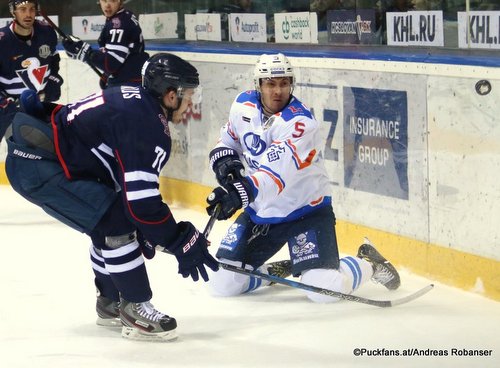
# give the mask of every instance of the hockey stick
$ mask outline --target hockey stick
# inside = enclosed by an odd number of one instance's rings
[[[207,240],[215,222],[220,211],[220,204],[217,204],[215,208],[207,223],[203,232],[203,234]]]
[[[39,13],[50,26],[65,40],[69,40],[72,41],[72,39],[63,32],[47,15],[44,11],[40,9]],[[87,62],[86,64],[99,76],[101,80],[106,81],[106,78],[102,72],[93,65]]]
[[[220,267],[226,270],[259,278],[265,280],[291,287],[305,290],[350,301],[381,307],[391,307],[403,304],[414,300],[432,290],[435,285],[431,284],[411,294],[401,298],[393,300],[375,300],[353,295],[313,286],[299,282],[275,276],[262,273],[257,270],[249,270],[223,263],[219,263]]]
[[[407,303],[414,300],[432,290],[434,286],[433,283],[411,294],[401,298],[392,300],[376,300],[365,298],[351,294],[347,294],[306,284],[272,275],[262,273],[257,270],[249,270],[239,267],[219,262],[219,266],[226,270],[254,277],[272,282],[294,288],[300,289],[334,297],[345,300],[355,302],[381,307],[391,307]],[[221,207],[218,205],[212,214],[207,224],[203,233],[206,238],[208,238]]]

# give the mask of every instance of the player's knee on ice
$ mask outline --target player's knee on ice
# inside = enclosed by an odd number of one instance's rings
[[[343,293],[350,294],[371,277],[372,273],[371,267],[367,262],[356,257],[346,257],[341,259],[339,270],[329,269],[313,269],[303,272],[301,278],[301,282],[310,285]],[[318,303],[329,303],[338,301],[338,298],[332,297],[309,291],[305,291],[307,297],[311,300]]]
[[[249,281],[249,277],[245,275],[240,274],[233,272],[220,268],[219,270],[211,275],[209,279],[209,283],[210,291],[213,296],[217,296],[226,297],[238,295],[243,293],[244,288],[248,285]],[[234,262],[226,260],[221,260],[221,262],[231,264],[237,266],[241,266],[241,262]]]
[[[265,286],[270,283],[267,281],[226,270],[221,268],[210,276],[209,285],[211,294],[214,296],[227,297],[234,296],[249,292],[254,290],[261,286]],[[221,259],[220,262],[240,267],[243,266],[241,262],[230,261],[225,259]],[[264,266],[258,269],[260,272],[267,273]],[[251,270],[253,268],[247,265],[246,268]]]

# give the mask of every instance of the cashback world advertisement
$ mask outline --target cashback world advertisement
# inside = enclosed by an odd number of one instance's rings
[[[406,91],[401,91],[344,87],[344,181],[345,187],[349,188],[396,198],[409,199],[408,174],[408,104]]]

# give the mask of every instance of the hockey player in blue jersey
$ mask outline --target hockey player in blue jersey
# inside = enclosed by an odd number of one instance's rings
[[[55,101],[59,99],[63,80],[58,73],[60,58],[56,50],[57,42],[57,35],[49,25],[35,20],[38,8],[38,1],[32,0],[9,0],[9,9],[14,21],[9,25],[0,29],[0,141],[1,141],[17,110],[18,99],[23,90],[30,89],[39,94],[41,100],[50,101]]]
[[[101,87],[123,84],[141,83],[141,67],[148,57],[146,51],[141,28],[135,14],[123,8],[123,0],[99,0],[101,9],[106,18],[106,22],[98,40],[99,50],[94,49],[87,43],[72,36],[73,40],[63,40],[63,45],[67,53],[71,58],[91,64],[104,72],[104,78],[100,82]]]
[[[122,327],[122,336],[133,339],[148,340],[169,340],[176,337],[176,320],[155,309],[150,302],[152,295],[142,253],[148,258],[152,258],[156,249],[175,255],[179,264],[179,273],[196,281],[200,275],[207,282],[208,277],[205,265],[216,271],[219,265],[207,250],[207,239],[189,222],[177,221],[160,195],[159,186],[160,171],[168,160],[171,148],[169,121],[175,124],[182,121],[182,115],[192,104],[193,94],[199,83],[197,70],[188,62],[172,54],[159,53],[149,59],[143,67],[143,86],[119,86],[108,88],[69,105],[42,104],[29,95],[23,94],[21,106],[34,117],[18,112],[13,122],[13,136],[9,138],[6,171],[11,184],[16,191],[62,222],[90,236],[92,243],[90,253],[98,295],[96,307],[99,325]]]
[[[230,227],[222,240],[216,255],[221,262],[248,268],[283,277],[300,276],[303,283],[344,293],[351,293],[370,278],[392,290],[399,287],[400,279],[396,269],[368,242],[360,246],[357,257],[348,256],[340,259],[335,230],[335,217],[332,207],[332,190],[324,162],[322,151],[324,141],[320,134],[320,127],[309,109],[292,94],[295,78],[292,66],[284,54],[263,55],[258,59],[254,72],[255,90],[245,91],[237,95],[231,107],[228,121],[221,131],[220,140],[210,154],[210,164],[220,185],[207,198],[209,215],[216,214],[219,220],[229,219],[240,207],[245,209]],[[252,291],[270,282],[225,270],[220,270],[210,279],[214,295],[230,296]],[[286,243],[289,250],[290,260],[267,263]],[[331,302],[339,299],[307,291],[307,297],[316,302]]]

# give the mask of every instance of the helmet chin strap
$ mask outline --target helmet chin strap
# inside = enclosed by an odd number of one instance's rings
[[[181,96],[178,100],[177,106],[175,108],[167,107],[164,102],[163,98],[160,99],[160,103],[165,113],[166,113],[167,121],[172,121],[173,117],[173,113],[179,109],[181,105],[182,101],[182,97]]]

